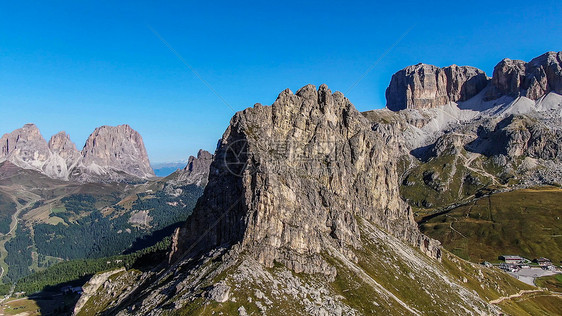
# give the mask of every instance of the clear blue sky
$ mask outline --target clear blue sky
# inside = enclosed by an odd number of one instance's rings
[[[256,103],[271,104],[282,89],[290,88],[294,91],[305,84],[327,84],[332,90],[346,91],[390,47],[407,31],[412,29],[347,95],[361,112],[385,106],[384,92],[393,73],[408,65],[422,62],[443,66],[452,64],[477,66],[491,75],[493,66],[504,57],[528,60],[545,52],[562,50],[562,1],[507,1],[503,2],[473,1],[424,1],[416,2],[394,1],[377,4],[373,1],[283,1],[275,4],[270,1],[88,1],[2,1],[0,5],[0,135],[30,122],[36,123],[46,138],[61,130],[67,131],[80,150],[94,128],[101,125],[129,124],[143,135],[152,162],[174,161],[186,158],[201,148],[212,151],[234,112],[188,69],[178,59],[149,29],[154,28],[237,112]]]

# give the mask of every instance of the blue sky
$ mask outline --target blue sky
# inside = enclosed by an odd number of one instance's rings
[[[276,4],[265,1],[224,2],[220,1],[41,1],[1,1],[0,6],[0,135],[30,122],[36,123],[46,138],[64,129],[80,149],[96,126],[128,123],[142,134],[152,163],[185,159],[200,148],[213,151],[234,112],[258,103],[271,104],[283,89],[290,88],[294,91],[306,84],[327,84],[334,91],[347,91],[402,36],[409,31],[347,95],[360,111],[384,107],[384,92],[393,73],[406,66],[422,62],[443,66],[452,64],[476,66],[491,76],[494,65],[504,57],[529,60],[545,52],[562,50],[562,1],[515,1],[503,2],[471,1],[467,2],[439,1],[377,3],[373,1],[284,1]],[[162,43],[150,28],[159,33],[230,105],[226,105]]]

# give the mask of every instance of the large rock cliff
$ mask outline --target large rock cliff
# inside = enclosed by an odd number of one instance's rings
[[[515,97],[524,96],[532,100],[537,100],[551,92],[562,94],[562,52],[548,52],[527,62],[519,60],[504,59],[495,66],[492,78],[488,78],[484,72],[474,67],[453,65],[448,67],[440,68],[432,65],[420,64],[409,66],[394,74],[386,91],[387,108],[394,111],[398,111],[406,109],[423,109],[439,107],[452,102],[457,103],[469,100],[487,88],[485,92],[485,100],[495,100],[503,96]]]
[[[3,135],[0,139],[0,161],[8,160],[17,165],[26,168],[33,168],[41,170],[49,159],[51,155],[47,142],[45,141],[36,125],[32,124],[26,124],[21,128],[15,130],[11,133]]]
[[[450,102],[455,102],[468,100],[485,88],[488,83],[488,78],[484,72],[474,67],[453,65],[448,67],[442,68],[431,65],[421,64],[406,67],[393,75],[389,86],[386,91],[387,104],[387,108],[394,111],[412,108],[430,108],[446,104]]]
[[[82,152],[82,158],[76,169],[71,176],[75,179],[84,182],[109,181],[117,181],[133,177],[144,179],[155,176],[150,164],[146,150],[142,138],[138,132],[134,130],[127,124],[116,126],[103,126],[95,129],[93,133],[88,138]]]
[[[562,52],[548,52],[533,59],[529,63],[519,60],[504,59],[495,67],[490,89],[487,94],[487,98],[490,100],[496,99],[502,95],[517,96],[525,96],[532,100],[536,100],[551,92],[562,94]]]
[[[283,91],[272,106],[257,105],[236,114],[222,138],[210,171],[209,183],[186,227],[176,237],[176,259],[181,253],[237,244],[247,250],[261,263],[268,267],[279,261],[295,271],[332,275],[336,272],[320,255],[330,244],[344,251],[361,246],[357,218],[371,222],[418,247],[431,256],[440,258],[438,243],[422,235],[418,230],[409,207],[400,199],[396,160],[401,153],[396,141],[396,131],[377,130],[339,91],[333,94],[324,84],[317,90],[310,84],[293,94],[290,90]]]

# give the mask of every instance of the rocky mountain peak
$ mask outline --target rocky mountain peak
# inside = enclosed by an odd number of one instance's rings
[[[76,160],[80,153],[77,149],[75,145],[71,140],[69,135],[66,132],[62,131],[51,137],[48,143],[48,146],[50,150],[65,159]]]
[[[441,68],[431,65],[420,63],[415,65],[406,67],[393,75],[389,86],[386,91],[387,108],[394,111],[412,108],[430,108],[446,104],[450,102],[455,102],[468,100],[485,88],[488,83],[488,78],[484,72],[474,67],[452,65],[447,67]]]
[[[50,153],[47,143],[43,137],[35,124],[26,124],[21,128],[17,129],[10,133],[4,134],[0,140],[0,161],[9,160],[14,164],[24,166],[28,168],[42,168],[43,164],[49,159]]]
[[[196,157],[192,156],[188,157],[188,162],[183,170],[196,174],[203,173],[208,173],[208,169],[210,165],[213,158],[213,155],[206,150],[200,149],[198,152]]]
[[[208,181],[209,169],[213,159],[213,155],[207,151],[200,149],[198,152],[196,157],[192,156],[188,157],[188,162],[184,169],[179,172],[175,181],[174,180],[174,184],[179,184],[183,185],[194,184],[200,186],[206,186]]]
[[[140,134],[127,124],[116,126],[104,126],[96,128],[87,140],[82,152],[83,157],[80,165],[80,169],[87,170],[86,174],[92,175],[104,176],[107,172],[107,168],[143,179],[154,176],[142,138]],[[83,179],[83,175],[78,175],[79,179]]]
[[[487,99],[496,99],[504,95],[514,96],[518,96],[525,80],[526,64],[524,61],[505,58],[497,64],[494,68],[491,87],[487,94]]]
[[[357,218],[372,222],[419,247],[434,257],[440,257],[438,243],[422,235],[418,230],[409,207],[399,197],[395,157],[398,153],[388,149],[387,145],[395,135],[389,134],[384,137],[376,133],[370,124],[340,92],[332,93],[325,84],[317,90],[313,85],[307,85],[294,94],[288,89],[280,94],[272,106],[257,105],[235,114],[221,140],[211,167],[208,184],[186,226],[176,235],[173,258],[195,251],[204,251],[219,246],[237,245],[248,251],[256,260],[269,267],[275,262],[281,262],[294,271],[333,275],[335,270],[322,258],[321,251],[334,246],[343,251],[360,246]]]

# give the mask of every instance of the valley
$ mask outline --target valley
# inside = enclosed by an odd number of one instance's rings
[[[0,204],[3,230],[0,242],[1,293],[10,295],[22,292],[30,294],[61,283],[83,280],[84,276],[115,266],[100,263],[119,261],[118,266],[136,260],[138,251],[150,248],[167,239],[178,225],[185,221],[203,190],[199,183],[208,172],[208,166],[193,157],[189,165],[198,164],[196,170],[179,170],[166,178],[156,178],[141,181],[100,183],[68,181],[54,178],[33,168],[27,169],[16,166],[10,161],[0,162]],[[133,256],[114,259],[110,259],[117,255]],[[54,277],[49,271],[58,271]],[[88,262],[85,267],[79,262]]]

